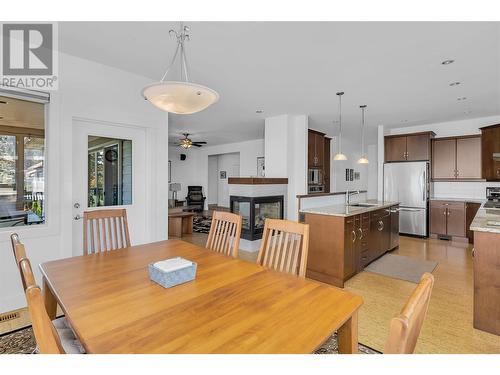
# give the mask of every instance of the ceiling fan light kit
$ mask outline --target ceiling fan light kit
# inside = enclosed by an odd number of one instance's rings
[[[189,137],[190,134],[188,133],[183,133],[184,138],[180,139],[178,144],[177,145],[185,149],[188,149],[192,147],[193,146],[197,147],[201,147],[206,144],[208,143],[204,141],[197,141],[193,142]]]
[[[179,114],[191,114],[199,112],[205,109],[219,100],[219,94],[214,90],[208,87],[195,83],[189,82],[188,71],[188,67],[185,52],[184,42],[190,39],[189,31],[191,29],[181,23],[180,31],[170,30],[168,34],[173,35],[177,38],[177,47],[170,65],[159,82],[146,86],[142,91],[143,97],[159,109],[172,113]],[[167,74],[175,63],[180,51],[180,81],[166,81]]]

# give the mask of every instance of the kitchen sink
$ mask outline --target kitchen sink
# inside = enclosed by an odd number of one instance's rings
[[[355,203],[349,204],[349,206],[360,207],[371,207],[379,205],[376,203],[366,203],[360,202],[362,203]]]

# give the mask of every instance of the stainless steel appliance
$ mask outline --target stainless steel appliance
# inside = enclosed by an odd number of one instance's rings
[[[487,187],[486,190],[486,194],[487,202],[485,202],[483,207],[486,208],[490,209],[492,208],[496,209],[500,209],[500,187]]]
[[[430,190],[429,175],[429,162],[399,162],[397,163],[384,163],[384,186],[383,188],[385,201],[395,201],[400,203],[399,214],[399,233],[408,234],[426,237],[428,236],[428,203]]]
[[[314,168],[310,168],[308,172],[308,184],[313,185],[322,185],[323,183],[323,173],[321,169]]]

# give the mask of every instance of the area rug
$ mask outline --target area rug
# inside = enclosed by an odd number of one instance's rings
[[[0,354],[31,354],[35,352],[36,344],[31,326],[11,333],[0,336]],[[319,349],[315,350],[315,354],[338,354],[338,348],[336,334],[333,334]],[[363,345],[359,344],[358,346],[360,354],[380,354],[379,352]]]
[[[207,216],[194,216],[193,219],[193,231],[199,233],[204,233],[208,234],[210,230],[211,222],[211,217]]]
[[[434,261],[425,261],[401,255],[385,254],[384,256],[367,266],[364,270],[382,275],[415,283],[419,282],[422,275],[426,272],[432,273],[438,263]]]

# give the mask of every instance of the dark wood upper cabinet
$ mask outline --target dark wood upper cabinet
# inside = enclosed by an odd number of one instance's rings
[[[385,161],[387,162],[406,161],[406,147],[407,145],[406,140],[406,136],[400,136],[396,137],[385,137]]]
[[[432,177],[434,180],[441,179],[456,179],[456,139],[434,139],[432,143]]]
[[[450,181],[477,180],[481,179],[481,136],[476,135],[472,136],[452,137],[432,139],[432,179],[437,181],[442,180]]]
[[[482,177],[488,181],[500,181],[500,160],[496,160],[492,157],[494,153],[500,153],[500,124],[499,124],[481,128],[482,135],[481,139],[482,151]]]
[[[407,161],[415,161],[430,160],[430,143],[431,137],[429,133],[423,133],[425,134],[411,135],[407,136]]]
[[[457,179],[482,179],[481,160],[481,136],[475,136],[473,137],[457,138],[456,152],[457,154],[456,159]]]
[[[325,134],[314,130],[309,130],[308,135],[308,164],[309,168],[321,167],[324,165],[325,149],[324,151],[325,143]]]
[[[411,161],[423,161],[430,160],[431,152],[431,139],[436,135],[432,132],[424,132],[420,133],[416,133],[401,135],[393,135],[385,137],[385,162]]]

